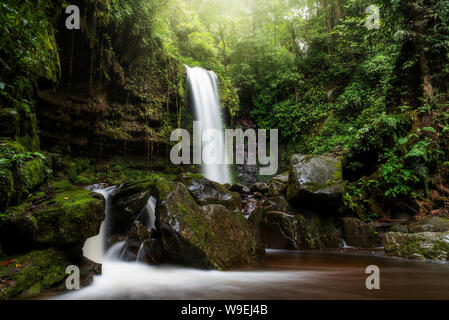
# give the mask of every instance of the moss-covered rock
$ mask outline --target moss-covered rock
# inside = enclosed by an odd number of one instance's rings
[[[48,174],[47,171],[48,167],[46,161],[39,157],[20,163],[16,163],[14,171],[14,189],[15,197],[19,202],[27,196],[34,190],[39,186],[43,184]]]
[[[408,229],[410,233],[429,232],[444,232],[449,231],[449,219],[436,216],[430,216],[415,222],[410,223]]]
[[[237,209],[241,210],[242,206],[241,198],[239,194],[234,192],[229,191],[226,187],[218,183],[209,180],[205,178],[199,174],[195,174],[189,173],[182,176],[181,181],[187,188],[194,198],[200,205],[215,204],[221,204],[232,210]]]
[[[368,248],[377,247],[377,232],[375,227],[359,219],[351,217],[346,217],[348,218],[343,218],[343,237],[349,247],[350,246]]]
[[[340,158],[322,156],[294,155],[291,159],[289,174],[289,180],[287,192],[287,199],[291,202],[301,206],[323,206],[327,205],[338,206],[342,205],[342,193],[343,189],[342,166]]]
[[[26,254],[7,257],[11,263],[5,266],[0,266],[0,299],[8,299],[22,293],[27,298],[38,295],[42,290],[51,288],[63,282],[67,275],[65,274],[66,267],[72,264],[70,260],[66,257],[64,251],[52,248],[45,250],[40,250],[32,251]]]
[[[449,260],[449,232],[429,232],[411,233],[390,232],[383,234],[383,245],[387,255],[416,259]]]
[[[25,153],[26,151],[25,147],[23,145],[16,141],[8,139],[1,139],[0,142],[0,158],[3,158],[12,159],[14,155],[21,154]]]
[[[53,194],[49,195],[36,196],[31,203],[24,203],[16,207],[9,208],[0,219],[0,241],[5,249],[12,251],[34,248],[47,248],[52,246],[62,248],[81,248],[87,238],[98,234],[101,223],[104,219],[104,201],[101,195],[96,195],[87,190],[81,189],[64,181],[58,181],[52,184]]]
[[[8,207],[14,191],[13,177],[11,169],[12,165],[11,160],[3,158],[0,161],[0,212],[1,212]]]
[[[201,207],[197,204],[184,184],[164,179],[156,179],[156,196],[158,200],[157,211],[157,225],[162,235],[164,260],[201,268],[208,268],[225,269],[241,263],[248,263],[257,257],[263,250],[253,227],[242,215],[239,211],[231,210],[223,205],[217,204],[209,204]]]
[[[277,176],[272,179],[269,183],[268,197],[269,196],[273,197],[278,196],[285,196],[287,192],[288,183],[289,179],[289,173],[287,172],[285,173]]]

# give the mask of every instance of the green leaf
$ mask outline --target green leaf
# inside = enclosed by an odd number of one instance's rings
[[[424,127],[423,130],[424,131],[436,133],[436,130],[432,127]]]

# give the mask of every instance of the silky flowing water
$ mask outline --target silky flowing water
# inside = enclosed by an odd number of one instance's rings
[[[103,275],[95,277],[94,281],[90,286],[74,292],[58,296],[56,299],[212,299],[286,299],[290,300],[303,299],[449,299],[449,263],[425,262],[386,257],[380,251],[370,252],[356,250],[342,249],[337,251],[284,251],[268,250],[264,260],[252,265],[241,267],[235,270],[226,272],[197,270],[171,266],[151,266],[139,263],[122,262],[112,258],[107,259],[103,264]],[[368,276],[365,272],[367,265],[377,265],[380,269],[380,290],[366,290],[365,281]]]

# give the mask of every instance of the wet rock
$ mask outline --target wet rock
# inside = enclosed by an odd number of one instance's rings
[[[306,212],[299,214],[293,214],[277,211],[267,211],[264,216],[261,226],[262,235],[266,247],[274,249],[291,249],[295,250],[314,249],[335,248],[339,248],[339,234],[334,226],[331,218],[319,216],[315,214]]]
[[[264,194],[268,192],[269,188],[268,184],[263,182],[257,182],[250,188],[251,192],[258,192],[262,194]]]
[[[237,192],[241,194],[248,194],[250,193],[250,189],[246,186],[241,184],[233,184],[229,190],[233,192]]]
[[[416,259],[448,260],[449,260],[449,232],[427,232],[411,233],[389,232],[383,235],[383,245],[387,255]]]
[[[188,189],[181,183],[160,178],[156,183],[156,189],[158,201],[157,210],[159,224],[158,228],[161,232],[162,246],[162,260],[171,263],[177,263],[200,268],[226,269],[235,265],[247,263],[255,259],[262,251],[259,245],[254,227],[247,221],[240,211],[232,210],[222,204],[210,204],[200,207],[195,201]],[[200,188],[194,187],[191,192],[200,200],[203,192]],[[197,183],[189,183],[190,186],[197,186]]]
[[[368,248],[376,247],[378,245],[377,240],[377,233],[375,227],[357,218],[348,217],[343,219],[343,237],[348,245],[350,246]]]
[[[342,202],[343,181],[342,176],[342,167],[341,160],[333,157],[300,155],[294,155],[291,159],[288,188],[287,193],[287,199],[291,202],[301,206],[340,206]]]
[[[272,196],[285,196],[287,192],[288,182],[289,178],[289,174],[287,171],[286,173],[279,175],[275,177],[269,182],[269,185],[268,196],[274,197]]]
[[[94,262],[90,260],[85,257],[83,257],[81,262],[80,265],[80,286],[82,287],[86,287],[92,283],[95,275],[101,275],[102,271],[102,265]]]
[[[242,210],[243,215],[247,217],[247,218],[251,217],[256,210],[261,209],[262,209],[262,202],[259,200],[255,198],[251,198],[246,201],[245,200],[245,205],[243,211]]]
[[[121,259],[127,261],[136,261],[143,243],[150,239],[151,234],[143,224],[139,221],[135,221],[132,226],[125,243],[121,255]]]
[[[275,249],[286,249],[293,250],[297,249],[299,245],[298,234],[298,222],[295,216],[287,213],[276,211],[268,211],[264,216],[263,223],[261,227],[263,240],[266,248]]]
[[[198,174],[185,174],[181,179],[181,181],[187,188],[197,203],[201,205],[214,204],[221,204],[232,210],[236,209],[241,210],[242,206],[241,199],[239,194],[228,190],[222,185],[218,183],[211,181]]]
[[[161,239],[152,239],[146,240],[140,250],[138,258],[139,261],[144,262],[151,265],[158,265],[161,263],[163,254],[162,251],[162,244]]]
[[[436,216],[430,216],[415,222],[410,223],[408,228],[410,233],[429,232],[444,232],[449,231],[449,219],[443,218]]]
[[[148,202],[153,190],[153,182],[149,180],[130,184],[125,184],[121,186],[111,194],[110,221],[110,229],[106,231],[109,235],[126,233],[130,228]]]
[[[50,247],[65,248],[76,248],[80,250],[87,238],[97,235],[104,217],[104,201],[102,197],[87,190],[81,189],[64,181],[57,181],[52,185],[56,192],[50,197],[45,197],[36,200],[36,204],[25,203],[19,206],[10,208],[0,219],[0,241],[6,252],[17,252],[32,248],[46,248]]]

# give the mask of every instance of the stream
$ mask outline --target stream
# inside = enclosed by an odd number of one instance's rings
[[[233,300],[231,299],[257,300],[284,299],[288,300],[309,299],[449,299],[449,263],[426,262],[387,257],[380,251],[364,251],[352,249],[342,249],[335,251],[290,251],[268,250],[264,260],[253,265],[241,267],[227,272],[197,270],[170,266],[150,266],[136,262],[130,263],[108,258],[103,262],[103,275],[95,277],[94,281],[90,286],[74,292],[57,296],[52,299],[79,299],[83,300],[100,299],[216,299]],[[380,269],[381,290],[366,290],[365,285],[366,275],[365,268],[369,265],[377,265]]]

